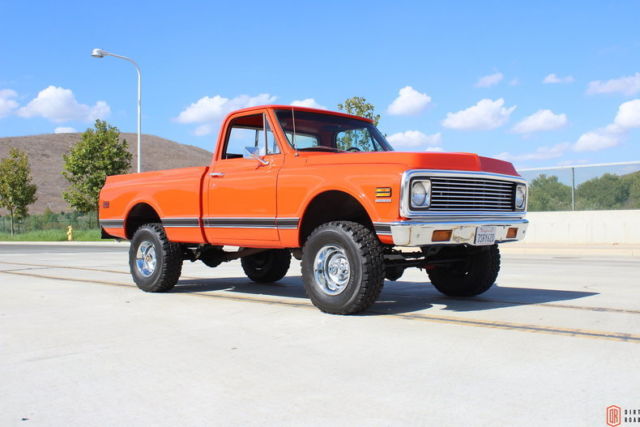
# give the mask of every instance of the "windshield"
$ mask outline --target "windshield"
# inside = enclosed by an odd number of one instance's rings
[[[292,147],[300,151],[363,152],[386,151],[392,151],[391,147],[384,137],[373,124],[362,120],[328,114],[301,111],[285,110],[277,110],[276,114],[281,127]]]

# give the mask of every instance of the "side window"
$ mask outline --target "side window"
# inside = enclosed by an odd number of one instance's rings
[[[264,117],[264,121],[266,132],[266,144],[267,150],[266,154],[279,154],[280,152],[279,147],[276,140],[275,135],[274,135],[266,115]]]
[[[258,114],[256,115],[245,116],[234,119],[230,124],[227,135],[227,139],[222,157],[224,159],[242,158],[246,147],[254,147],[258,149],[259,155],[263,156],[267,154],[278,154],[280,151],[275,138],[265,114]]]

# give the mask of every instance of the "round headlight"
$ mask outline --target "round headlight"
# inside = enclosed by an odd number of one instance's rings
[[[524,186],[518,186],[516,187],[515,200],[515,205],[516,209],[523,209],[525,205],[526,195],[526,190]]]
[[[411,193],[411,200],[412,206],[417,207],[428,207],[430,203],[430,199],[429,194],[430,188],[429,181],[417,181],[412,184]]]

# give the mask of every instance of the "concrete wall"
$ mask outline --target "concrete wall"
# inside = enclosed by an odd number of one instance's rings
[[[527,214],[530,224],[524,242],[539,243],[605,243],[640,244],[640,210],[611,210],[609,211],[574,211],[552,212],[531,212]]]

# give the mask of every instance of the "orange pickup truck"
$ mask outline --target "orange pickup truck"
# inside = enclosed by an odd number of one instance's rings
[[[385,279],[398,280],[408,266],[426,270],[430,282],[445,295],[471,297],[486,291],[495,283],[500,266],[498,243],[522,240],[526,231],[527,185],[510,163],[467,153],[395,152],[371,120],[341,113],[300,107],[270,105],[243,109],[230,114],[223,122],[211,164],[207,166],[108,177],[100,194],[99,215],[104,238],[130,239],[129,263],[134,282],[145,292],[169,291],[178,282],[184,260],[201,261],[210,267],[239,258],[245,274],[255,282],[274,282],[286,276],[292,256],[301,261],[304,287],[312,303],[325,312],[339,314],[359,313],[371,306],[379,295]]]

